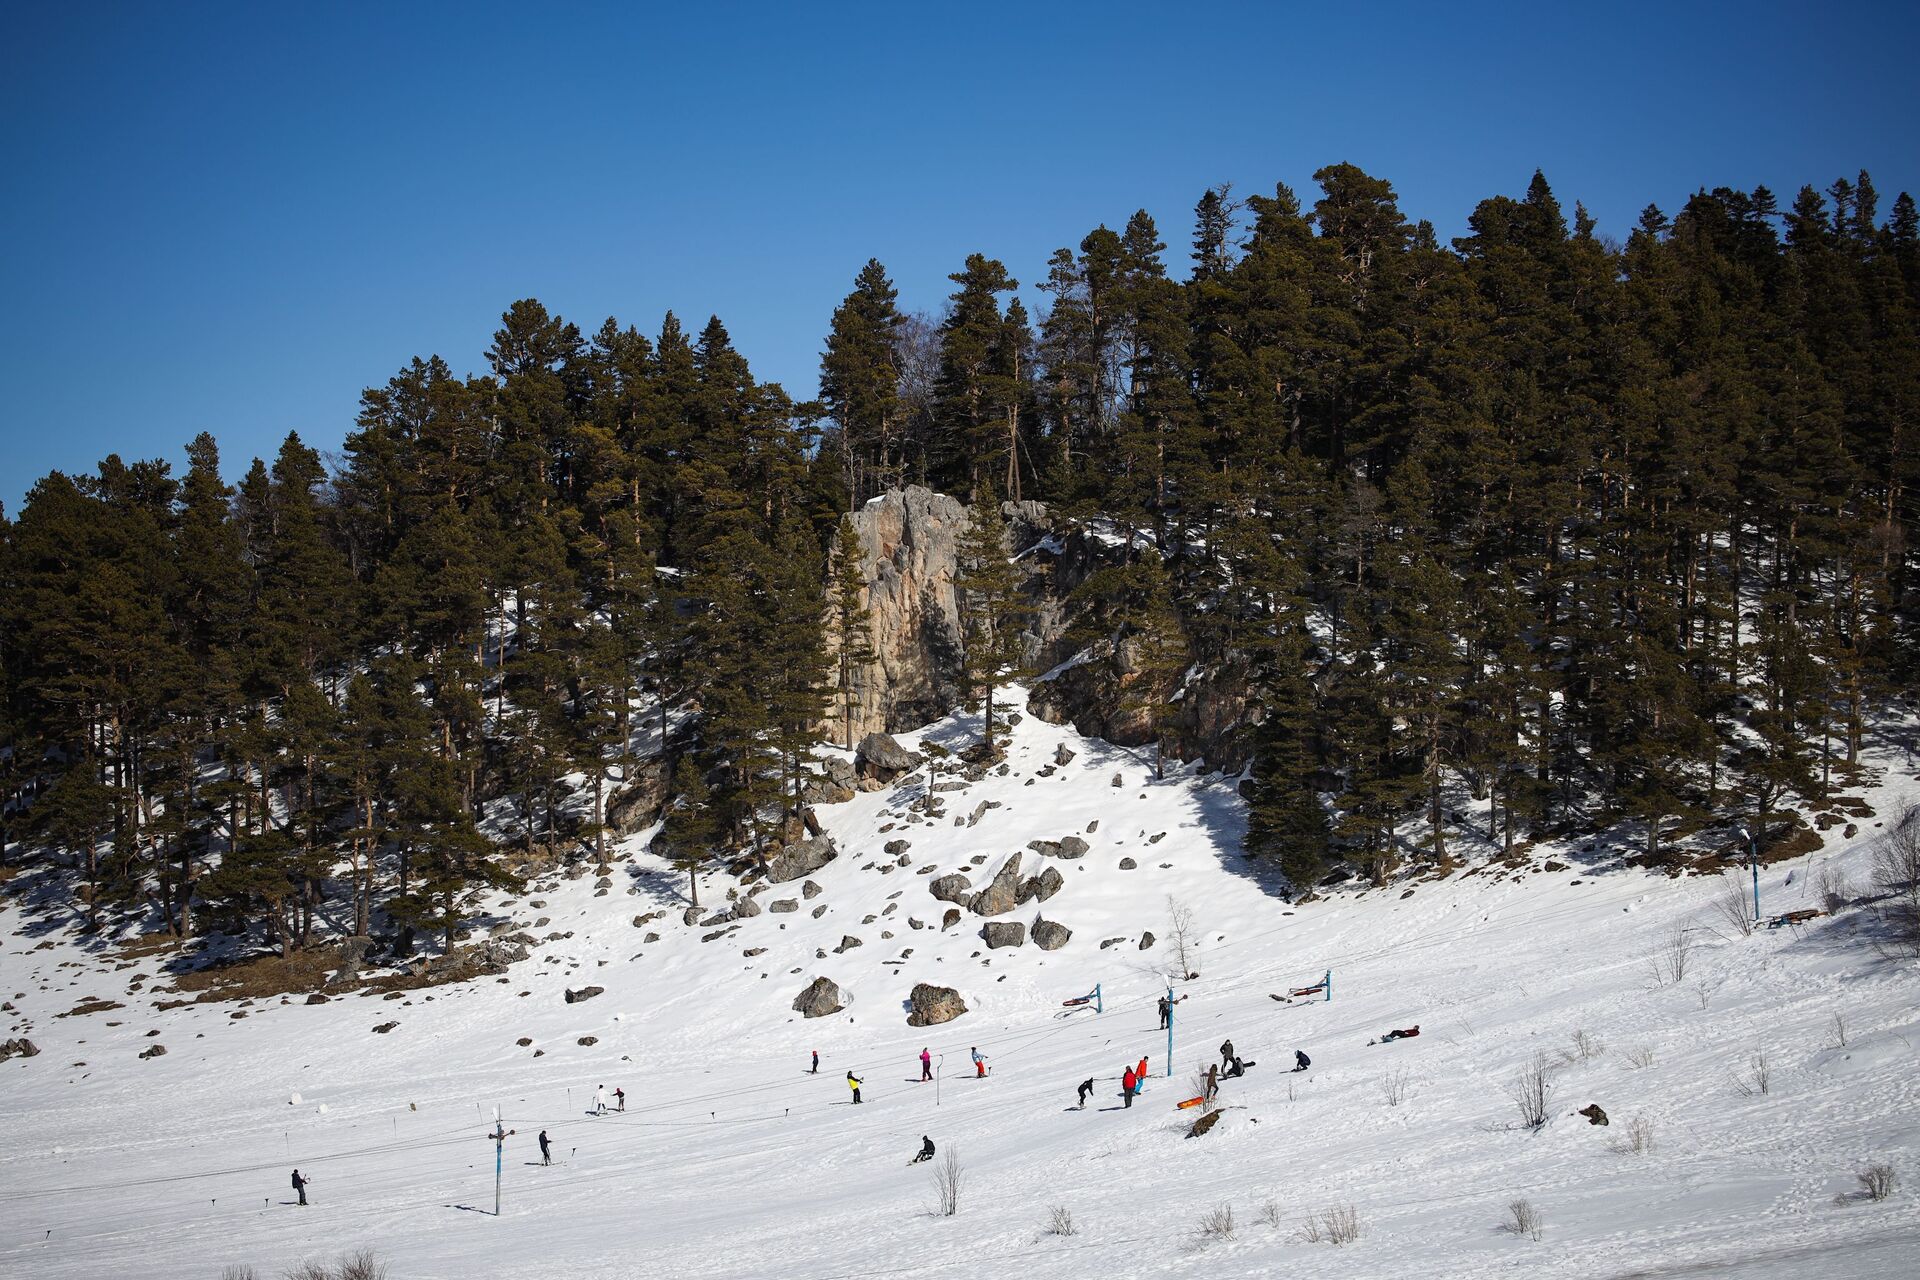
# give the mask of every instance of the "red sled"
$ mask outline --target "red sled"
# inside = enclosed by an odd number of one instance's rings
[[[1176,1109],[1187,1109],[1201,1105],[1207,1100],[1202,1096],[1189,1099],[1176,1104]]]

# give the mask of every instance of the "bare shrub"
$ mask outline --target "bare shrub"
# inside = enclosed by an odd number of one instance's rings
[[[1538,1242],[1542,1237],[1544,1224],[1538,1211],[1525,1197],[1510,1201],[1508,1208],[1509,1217],[1504,1228],[1514,1235],[1526,1236]]]
[[[1848,1047],[1848,1030],[1846,1020],[1842,1013],[1836,1012],[1831,1017],[1828,1025],[1832,1047],[1841,1048]]]
[[[1398,1107],[1407,1096],[1410,1076],[1407,1069],[1397,1068],[1389,1072],[1379,1080],[1378,1085],[1381,1098],[1390,1107]]]
[[[1817,884],[1822,909],[1830,914],[1837,912],[1851,903],[1857,892],[1851,880],[1844,872],[1830,864],[1826,864],[1820,869]]]
[[[1751,1057],[1745,1070],[1735,1073],[1734,1079],[1736,1087],[1743,1096],[1768,1095],[1770,1091],[1771,1069],[1764,1050],[1756,1050]]]
[[[1613,1149],[1620,1154],[1644,1155],[1654,1149],[1655,1144],[1653,1122],[1645,1115],[1635,1115],[1625,1127],[1623,1136],[1613,1144]]]
[[[964,1178],[964,1169],[956,1149],[948,1146],[944,1155],[934,1166],[934,1183],[936,1195],[936,1216],[953,1216],[957,1214]]]
[[[1045,1234],[1064,1237],[1076,1235],[1077,1229],[1071,1210],[1065,1205],[1057,1204],[1050,1206]]]
[[[334,1271],[334,1280],[387,1280],[388,1266],[370,1249],[360,1249],[340,1256]]]
[[[1231,1239],[1235,1233],[1236,1227],[1231,1204],[1223,1204],[1204,1213],[1196,1225],[1197,1234],[1203,1242]]]
[[[1343,1205],[1322,1210],[1318,1216],[1321,1233],[1328,1243],[1343,1245],[1358,1239],[1362,1233],[1362,1224],[1354,1205]]]
[[[1178,971],[1175,976],[1181,980],[1186,980],[1197,973],[1199,956],[1198,945],[1199,936],[1192,909],[1169,894],[1167,899],[1168,927],[1172,956]]]
[[[1520,1113],[1524,1126],[1531,1129],[1545,1125],[1548,1113],[1548,1100],[1552,1088],[1547,1061],[1544,1054],[1536,1054],[1534,1058],[1507,1087],[1506,1091]]]
[[[1875,845],[1872,874],[1875,888],[1884,896],[1876,910],[1884,932],[1883,949],[1890,954],[1905,957],[1920,957],[1920,807],[1910,807],[1903,815],[1897,827]]]
[[[258,1280],[258,1274],[255,1268],[247,1264],[230,1264],[222,1270],[220,1280]]]
[[[1260,1205],[1260,1220],[1263,1224],[1273,1228],[1277,1228],[1282,1224],[1281,1207],[1279,1201],[1273,1198],[1268,1198]]]
[[[1736,870],[1725,873],[1713,900],[1713,908],[1724,924],[1740,937],[1750,936],[1759,926],[1758,914],[1744,873]]]
[[[284,1274],[285,1280],[332,1280],[331,1273],[325,1264],[317,1261],[306,1260],[288,1268]]]
[[[1572,1034],[1569,1048],[1561,1051],[1562,1063],[1569,1065],[1578,1062],[1586,1062],[1604,1051],[1604,1044],[1599,1040],[1583,1029],[1576,1029]]]
[[[1662,939],[1651,962],[1657,984],[1663,986],[1677,985],[1685,979],[1690,968],[1691,956],[1696,946],[1691,929],[1684,922],[1674,926]]]
[[[1856,1175],[1866,1199],[1877,1202],[1889,1198],[1898,1187],[1898,1175],[1890,1164],[1877,1163]]]
[[[1651,1045],[1640,1044],[1632,1047],[1625,1051],[1624,1057],[1629,1066],[1635,1069],[1644,1069],[1651,1066],[1655,1060],[1655,1052]]]

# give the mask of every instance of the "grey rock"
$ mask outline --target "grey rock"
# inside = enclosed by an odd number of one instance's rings
[[[919,754],[905,749],[889,734],[876,731],[865,735],[856,749],[854,767],[860,777],[884,783],[890,782],[920,765],[923,759]]]
[[[950,988],[921,983],[915,986],[909,996],[910,1013],[907,1020],[908,1026],[921,1027],[946,1023],[966,1013],[967,1007],[958,992]]]
[[[753,958],[765,953],[768,948],[762,947],[747,948],[743,952],[744,958]]]
[[[697,906],[689,906],[681,913],[684,925],[692,926],[698,924],[703,909]]]
[[[38,1055],[41,1051],[31,1040],[21,1037],[0,1043],[0,1061],[5,1061],[13,1057],[31,1058]]]
[[[1041,919],[1035,921],[1032,931],[1033,940],[1036,946],[1047,951],[1054,951],[1065,945],[1071,938],[1071,930],[1058,922]]]
[[[1090,821],[1086,829],[1086,834],[1092,834],[1097,832],[1101,821],[1097,818]]]
[[[1022,860],[1020,852],[1010,855],[988,886],[970,897],[965,904],[974,914],[991,917],[1005,914],[1015,909],[1019,904],[1020,875]]]
[[[808,879],[802,886],[802,896],[806,899],[810,900],[820,895],[823,891],[820,885]]]
[[[982,938],[990,949],[1005,947],[1018,947],[1024,944],[1026,937],[1026,925],[1018,921],[1008,921],[992,920],[982,926]]]
[[[891,856],[900,855],[910,848],[910,842],[904,839],[896,839],[886,842],[883,847],[885,853]]]
[[[1156,844],[1165,837],[1166,833],[1164,831],[1152,835],[1148,840],[1148,845]]]
[[[1072,762],[1076,757],[1076,753],[1063,743],[1057,745],[1054,757],[1054,763],[1058,766],[1064,767]]]
[[[784,847],[768,861],[768,880],[774,883],[784,883],[801,878],[823,867],[837,855],[830,837],[814,837]]]
[[[1141,936],[1138,946],[1138,949],[1143,951],[1151,948],[1155,945],[1156,938],[1151,931],[1145,931]]]
[[[758,916],[763,911],[761,906],[753,897],[749,896],[739,900],[733,909],[733,914],[736,919],[744,919]]]
[[[1090,846],[1085,840],[1077,836],[1068,835],[1059,841],[1056,856],[1068,860],[1077,859],[1085,855],[1089,850]]]
[[[840,1011],[844,1006],[844,1000],[837,984],[824,976],[817,977],[793,1002],[792,1008],[807,1018],[829,1016]]]
[[[653,824],[662,814],[669,790],[669,771],[664,757],[652,757],[635,764],[633,780],[613,792],[606,802],[605,813],[607,824],[620,836],[631,835]]]
[[[571,989],[565,989],[563,993],[565,1003],[572,1004],[585,1001],[603,993],[604,988],[590,985],[577,990]]]
[[[935,899],[956,903],[963,903],[966,899],[966,891],[971,888],[971,882],[967,876],[956,872],[936,878],[929,882],[929,891]]]
[[[812,918],[817,919],[821,918],[828,909],[828,905],[823,903],[815,907],[811,913]]]
[[[799,908],[799,902],[795,899],[779,899],[771,901],[768,905],[768,910],[774,914],[783,914],[796,912]]]
[[[957,908],[950,908],[944,913],[941,928],[945,930],[958,924],[962,918],[962,912]]]
[[[1054,841],[1037,839],[1029,842],[1027,849],[1043,856],[1058,856],[1060,848],[1060,842]]]
[[[1121,858],[1117,869],[1124,870],[1131,870],[1136,869],[1138,864],[1131,856]]]
[[[156,1043],[137,1055],[142,1059],[149,1059],[167,1055],[167,1050],[164,1045]],[[381,1029],[376,1027],[376,1031]]]

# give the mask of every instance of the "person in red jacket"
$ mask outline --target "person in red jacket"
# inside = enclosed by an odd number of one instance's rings
[[[1123,1093],[1126,1107],[1130,1108],[1138,1082],[1134,1070],[1130,1067],[1125,1070],[1122,1077]]]

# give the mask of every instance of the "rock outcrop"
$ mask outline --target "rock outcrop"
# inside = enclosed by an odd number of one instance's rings
[[[1065,945],[1071,938],[1071,930],[1058,922],[1041,919],[1035,922],[1032,929],[1032,937],[1034,944],[1043,950],[1050,951],[1056,950]]]
[[[971,887],[971,882],[967,876],[957,873],[940,876],[929,882],[929,891],[935,899],[960,904],[966,902],[966,893]]]
[[[857,777],[883,783],[888,783],[919,766],[923,759],[922,755],[903,748],[890,734],[874,731],[862,738],[856,750],[853,765]]]
[[[831,1015],[840,1011],[845,1006],[841,991],[832,980],[822,976],[816,978],[793,1002],[792,1008],[807,1018],[816,1018]]]
[[[910,1012],[907,1020],[908,1026],[919,1027],[942,1024],[967,1013],[967,1007],[958,992],[951,988],[922,983],[913,988],[909,998]]]
[[[605,808],[606,822],[618,836],[628,836],[649,826],[660,818],[668,796],[669,780],[667,761],[662,757],[651,757],[636,763],[632,780],[619,788],[608,798]]]

